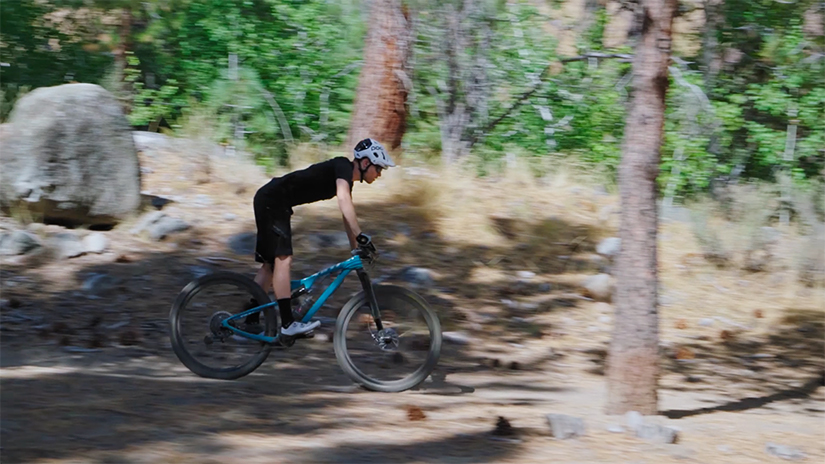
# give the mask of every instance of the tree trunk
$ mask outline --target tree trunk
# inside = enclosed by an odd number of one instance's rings
[[[400,0],[375,0],[370,3],[371,10],[364,52],[364,64],[361,70],[347,144],[350,148],[363,138],[372,137],[391,148],[396,148],[400,146],[405,131],[407,113],[406,100],[411,87],[412,70],[410,68],[410,60],[413,44],[413,30],[408,11],[402,5]]]
[[[657,204],[656,178],[658,174],[664,122],[665,96],[668,86],[668,69],[670,58],[672,21],[677,2],[673,0],[641,0],[642,18],[641,34],[633,61],[633,92],[626,123],[622,158],[619,170],[619,183],[621,199],[621,218],[620,235],[622,244],[616,267],[615,322],[611,340],[607,375],[608,381],[607,414],[620,414],[633,410],[646,414],[655,414],[657,410],[657,385],[659,370],[657,295]]]
[[[131,112],[132,100],[131,93],[132,87],[130,83],[126,81],[126,70],[128,66],[128,61],[127,54],[132,49],[131,38],[132,14],[130,7],[125,7],[121,9],[121,22],[118,31],[118,44],[114,52],[115,76],[117,88],[117,96],[127,113]]]

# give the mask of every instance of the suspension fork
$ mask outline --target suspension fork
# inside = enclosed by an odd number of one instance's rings
[[[371,281],[366,271],[362,269],[358,269],[356,272],[360,280],[369,305],[378,331],[383,330],[383,326],[377,301]]]

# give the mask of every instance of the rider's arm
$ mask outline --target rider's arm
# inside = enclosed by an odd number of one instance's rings
[[[339,178],[336,182],[337,191],[336,195],[338,200],[339,207],[342,213],[345,227],[352,249],[357,247],[356,237],[361,233],[351,196],[349,183],[344,179]]]

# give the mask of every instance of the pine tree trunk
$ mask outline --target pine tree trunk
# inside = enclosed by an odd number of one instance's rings
[[[364,64],[361,70],[347,144],[350,148],[363,138],[372,137],[390,148],[397,148],[401,143],[406,127],[407,106],[406,101],[411,85],[412,70],[409,68],[413,42],[412,22],[406,9],[402,7],[401,0],[374,0],[370,5],[370,15],[364,53]]]
[[[127,52],[132,49],[131,38],[132,13],[130,8],[126,7],[121,9],[121,23],[118,32],[118,45],[113,52],[115,68],[115,75],[117,90],[117,97],[121,102],[126,113],[131,112],[132,101],[131,90],[131,84],[126,81],[126,70],[128,66]]]
[[[657,410],[657,385],[659,373],[657,294],[657,261],[656,242],[657,230],[656,179],[658,174],[664,123],[665,97],[668,86],[668,67],[670,59],[671,27],[677,0],[641,0],[642,16],[641,36],[636,48],[633,63],[633,91],[626,122],[622,159],[619,169],[619,183],[621,199],[621,218],[620,235],[622,243],[616,266],[615,323],[610,346],[607,375],[608,381],[607,414],[620,414],[633,410],[646,414],[655,414]]]

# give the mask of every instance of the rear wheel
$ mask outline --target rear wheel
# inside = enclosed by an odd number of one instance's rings
[[[170,313],[170,336],[173,350],[182,363],[194,373],[202,377],[229,380],[236,379],[250,373],[260,366],[271,351],[269,345],[237,335],[231,330],[222,326],[222,322],[231,316],[245,310],[253,299],[260,305],[271,302],[260,286],[245,276],[229,272],[219,272],[201,277],[189,283],[176,298]],[[270,334],[275,330],[270,325],[271,317],[260,317],[260,323],[264,325],[265,333]],[[243,328],[243,319],[229,322]],[[273,311],[274,307],[267,307],[263,311]]]
[[[340,366],[351,379],[370,390],[389,392],[400,392],[414,387],[426,379],[438,362],[441,346],[441,328],[436,314],[421,296],[402,287],[386,285],[375,285],[374,289],[383,325],[383,331],[377,328],[365,294],[361,292],[349,301],[338,316],[334,338],[335,353]]]

